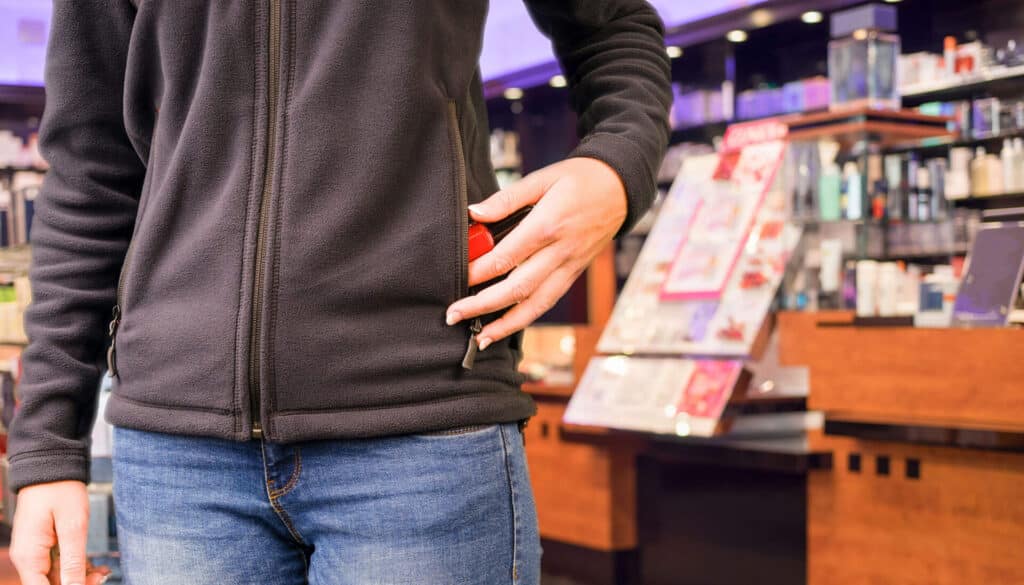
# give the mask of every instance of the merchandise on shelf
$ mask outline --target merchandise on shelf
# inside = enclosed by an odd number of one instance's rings
[[[671,124],[674,129],[688,128],[705,124],[730,120],[733,116],[733,98],[730,84],[726,83],[720,88],[712,90],[704,89],[684,92],[680,84],[673,84],[674,99],[670,116]]]
[[[899,36],[893,33],[896,29],[896,7],[870,4],[833,14],[831,28],[832,39],[828,47],[829,77],[831,81],[831,109],[843,109],[867,106],[884,109],[899,109],[901,105],[900,93],[897,84],[897,70],[901,44]]]

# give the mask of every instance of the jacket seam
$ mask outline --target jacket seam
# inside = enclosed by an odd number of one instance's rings
[[[297,415],[309,413],[330,412],[356,412],[383,411],[453,402],[473,397],[492,396],[501,393],[491,391],[487,392],[478,392],[462,394],[455,396],[423,401],[400,403],[383,406],[375,406],[344,408],[336,408],[290,409],[278,411],[276,415]]]
[[[26,451],[15,454],[8,457],[8,462],[12,464],[24,459],[36,459],[51,456],[71,456],[83,460],[89,459],[80,451],[72,449],[58,449],[54,450],[48,449],[35,449],[37,450]]]
[[[226,409],[207,407],[159,404],[151,402],[143,401],[127,397],[120,393],[115,393],[112,397],[117,400],[145,407],[172,410],[177,410],[193,412],[199,412],[224,415],[236,415],[237,411]]]

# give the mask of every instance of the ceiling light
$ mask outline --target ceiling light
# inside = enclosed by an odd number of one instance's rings
[[[676,46],[668,46],[666,49],[667,55],[672,59],[680,58],[683,54],[683,48]]]
[[[858,29],[853,32],[852,36],[856,40],[864,40],[868,38],[868,33],[867,29]]]
[[[901,1],[902,0],[883,0],[887,3],[897,3]]]
[[[801,19],[804,23],[809,24],[817,24],[822,22],[824,18],[823,14],[819,11],[808,11],[801,14]]]
[[[734,43],[740,43],[744,42],[748,39],[748,35],[745,31],[738,29],[727,32],[726,39]]]
[[[508,100],[518,100],[523,98],[524,93],[522,89],[513,87],[505,90],[503,96]]]
[[[764,9],[760,9],[753,11],[750,15],[750,21],[757,29],[771,25],[774,21],[774,17],[771,11]]]
[[[559,74],[552,77],[549,81],[549,85],[554,88],[563,88],[567,86],[567,80],[564,75]]]

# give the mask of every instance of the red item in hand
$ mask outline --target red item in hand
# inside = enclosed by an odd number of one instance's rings
[[[472,262],[490,251],[527,216],[534,207],[528,206],[517,211],[506,218],[492,223],[485,224],[471,221],[468,230],[468,260]]]

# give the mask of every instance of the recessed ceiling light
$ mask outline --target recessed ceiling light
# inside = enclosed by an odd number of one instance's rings
[[[901,1],[902,0],[883,0],[887,3],[897,3]]]
[[[726,36],[727,40],[734,43],[740,43],[745,42],[748,38],[748,34],[743,30],[737,29],[728,32]]]
[[[801,14],[801,19],[804,23],[811,24],[817,24],[822,22],[824,18],[823,14],[819,11],[808,11]]]
[[[681,47],[675,46],[668,46],[666,49],[667,54],[671,59],[675,59],[681,57],[684,51]]]
[[[564,76],[559,74],[552,77],[549,81],[549,85],[554,88],[563,88],[567,86],[567,80]]]
[[[759,9],[753,11],[750,15],[750,21],[755,27],[760,28],[771,25],[774,21],[774,16],[771,11],[764,9]]]
[[[513,87],[514,88],[509,88],[504,91],[504,97],[509,100],[518,100],[523,98],[524,93],[522,89]]]

